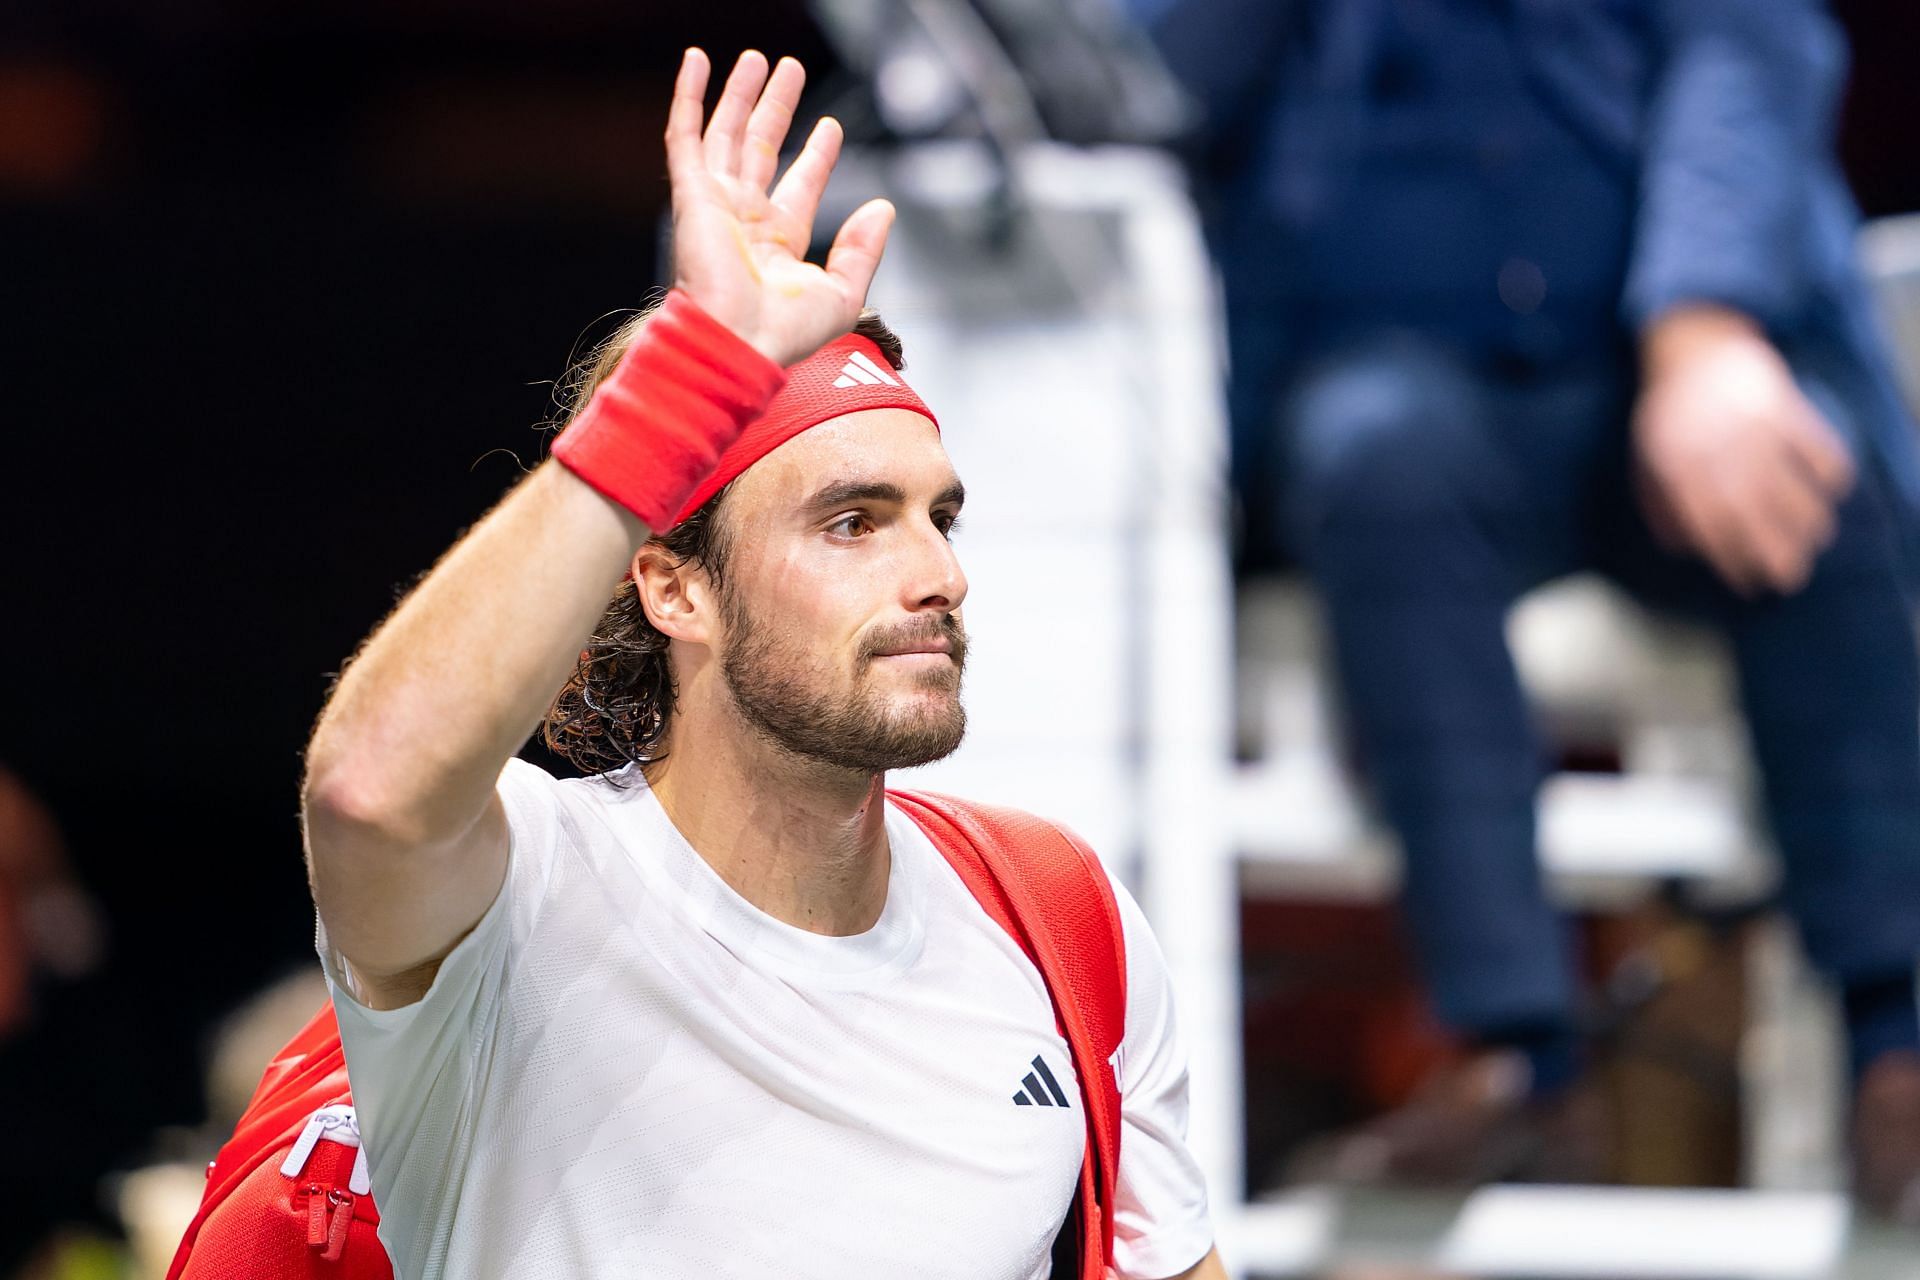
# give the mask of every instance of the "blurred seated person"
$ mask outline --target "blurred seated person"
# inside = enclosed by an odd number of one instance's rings
[[[98,966],[104,949],[104,925],[98,909],[71,871],[62,834],[51,812],[16,774],[0,763],[0,1045],[26,1032],[32,1026],[34,981],[41,976],[70,981],[79,979]]]
[[[1581,1054],[1568,935],[1542,893],[1533,809],[1544,762],[1502,630],[1509,606],[1528,589],[1573,570],[1601,570],[1646,602],[1718,624],[1730,640],[1791,910],[1810,956],[1842,992],[1853,1068],[1857,1191],[1882,1212],[1920,1212],[1920,1038],[1913,981],[1920,944],[1920,689],[1905,572],[1919,489],[1910,433],[1850,255],[1857,216],[1832,159],[1829,132],[1844,71],[1843,41],[1813,0],[1128,0],[1204,111],[1204,186],[1229,317],[1234,482],[1242,509],[1246,569],[1301,562],[1324,596],[1355,740],[1376,797],[1406,848],[1405,915],[1438,1012],[1477,1052],[1348,1144],[1330,1167],[1374,1175],[1526,1176],[1490,1160],[1489,1145],[1517,1114],[1549,1115],[1577,1076]]]
[[[58,1035],[45,1038],[47,996],[56,984],[78,984],[100,968],[106,952],[106,920],[70,865],[66,840],[51,809],[16,772],[0,762],[0,1091],[17,1100],[9,1114],[10,1130],[22,1149],[34,1152],[17,1178],[0,1177],[0,1202],[7,1206],[0,1238],[0,1276],[53,1274],[51,1258],[89,1256],[100,1247],[92,1236],[55,1230],[74,1198],[74,1149],[91,1150],[90,1142],[72,1138],[71,1113],[62,1101],[75,1071],[98,1065],[63,1055],[67,1042]],[[88,1183],[99,1171],[87,1170]]]

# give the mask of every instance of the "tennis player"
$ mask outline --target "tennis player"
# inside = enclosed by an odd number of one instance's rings
[[[905,382],[898,341],[863,305],[894,216],[884,200],[864,204],[841,226],[823,267],[803,257],[842,135],[823,118],[777,185],[772,182],[804,79],[799,63],[743,54],[703,129],[708,60],[691,49],[678,73],[666,136],[674,219],[674,292],[601,358],[597,386],[541,466],[454,547],[375,633],[343,674],[310,744],[303,810],[320,935],[388,1250],[400,1277],[733,1277],[1035,1280],[1071,1216],[1088,1142],[1080,1086],[1042,973],[883,788],[886,771],[938,759],[961,742],[965,579],[949,539],[964,499],[932,414]],[[1187,1080],[1163,959],[1135,903],[1114,885],[1125,951],[1125,1031],[1111,1060],[1122,1114],[1110,1273],[1131,1280],[1221,1276],[1200,1172],[1184,1144]],[[541,724],[592,777],[560,781],[514,755]],[[1071,644],[1042,646],[1029,636],[1034,662],[1069,661]]]

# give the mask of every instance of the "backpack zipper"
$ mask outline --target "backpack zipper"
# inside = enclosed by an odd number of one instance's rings
[[[323,1261],[338,1261],[342,1256],[353,1218],[356,1196],[349,1191],[311,1181],[300,1188],[296,1196],[306,1200],[309,1248],[319,1250]]]
[[[307,1240],[309,1247],[319,1251],[322,1261],[333,1262],[341,1258],[350,1232],[357,1197],[370,1193],[369,1171],[353,1108],[347,1104],[335,1104],[316,1110],[280,1167],[282,1175],[298,1179],[304,1172],[318,1143],[324,1140],[355,1149],[346,1189],[309,1180],[298,1187],[292,1199],[296,1208],[304,1198],[307,1216]]]
[[[349,1179],[349,1190],[356,1195],[370,1194],[370,1179],[365,1148],[362,1144],[354,1110],[350,1104],[334,1104],[316,1110],[280,1167],[282,1175],[293,1179],[302,1174],[315,1148],[322,1139],[355,1149],[356,1153]]]

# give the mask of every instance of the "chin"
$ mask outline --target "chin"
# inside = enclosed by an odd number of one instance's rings
[[[888,717],[902,733],[938,732],[941,725],[954,724],[964,726],[966,714],[956,687],[922,687],[889,699],[890,713]]]
[[[966,713],[956,696],[941,700],[937,706],[924,706],[916,711],[894,715],[887,736],[887,769],[910,768],[932,763],[951,755],[963,742],[966,726]]]

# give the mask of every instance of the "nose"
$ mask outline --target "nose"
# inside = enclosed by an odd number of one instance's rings
[[[920,528],[913,540],[911,553],[912,563],[906,576],[907,598],[904,603],[913,611],[930,610],[951,613],[959,609],[967,594],[968,584],[952,544],[939,528],[928,522]]]

